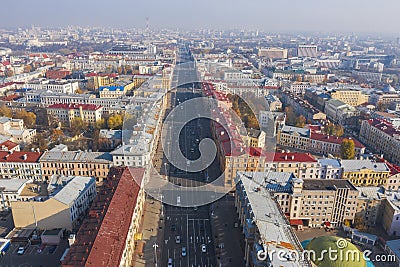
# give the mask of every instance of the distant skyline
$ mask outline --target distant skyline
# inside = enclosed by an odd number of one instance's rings
[[[124,0],[107,1],[101,0],[71,0],[62,2],[51,0],[19,0],[15,1],[7,1],[1,4],[2,14],[0,28],[19,27],[24,27],[32,25],[43,26],[64,26],[71,25],[128,28],[145,28],[148,17],[150,28],[213,29],[257,29],[268,32],[309,31],[332,32],[354,32],[392,34],[400,36],[400,28],[398,24],[400,5],[400,0],[336,0],[332,1],[314,0],[283,0],[279,1],[263,0],[242,1],[234,0],[207,0],[199,1],[171,0],[167,1],[149,0],[144,1]]]

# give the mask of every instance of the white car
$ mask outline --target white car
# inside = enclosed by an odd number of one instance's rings
[[[175,240],[176,242],[176,244],[180,244],[181,242],[181,237],[180,236],[176,236]]]
[[[186,248],[187,247],[182,247],[182,257],[185,257],[187,255]]]
[[[19,255],[23,255],[25,251],[25,248],[23,247],[19,247],[17,253]]]
[[[201,248],[202,253],[206,253],[207,251],[206,246],[207,245],[203,244],[202,243]]]
[[[172,258],[169,258],[168,261],[168,267],[172,267],[173,266],[173,262]]]

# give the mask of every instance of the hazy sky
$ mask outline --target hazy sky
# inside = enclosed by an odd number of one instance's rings
[[[1,0],[1,14],[0,27],[10,27],[35,25],[50,26],[78,25],[141,28],[145,28],[145,18],[149,18],[150,27],[155,28],[182,28],[195,29],[200,28],[227,29],[258,29],[268,31],[316,31],[333,32],[337,31],[356,32],[371,32],[394,33],[400,35],[400,0],[394,0],[253,0],[242,1],[234,0],[140,0],[68,0],[64,1],[56,0]]]

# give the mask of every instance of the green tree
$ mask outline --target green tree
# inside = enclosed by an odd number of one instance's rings
[[[344,132],[344,127],[340,125],[335,125],[334,130],[335,131],[334,135],[339,137],[343,136]]]
[[[107,122],[109,130],[110,129],[121,129],[123,124],[123,116],[118,114],[116,114],[109,117]]]
[[[341,144],[341,155],[342,159],[354,159],[355,155],[355,145],[353,140],[349,139],[344,139]]]
[[[12,116],[12,110],[5,105],[4,104],[0,106],[0,116],[7,117],[11,118]]]

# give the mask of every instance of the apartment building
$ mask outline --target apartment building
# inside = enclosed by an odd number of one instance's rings
[[[79,89],[79,83],[77,82],[60,81],[56,80],[43,80],[45,81],[40,81],[36,83],[28,83],[24,86],[27,88],[35,90],[42,90],[51,91],[57,93],[59,93],[74,94],[77,89]]]
[[[30,143],[36,135],[36,129],[29,129],[25,128],[24,123],[22,119],[14,119],[6,117],[0,117],[0,134],[10,137],[10,141],[20,144],[23,143]]]
[[[394,164],[400,165],[400,130],[396,129],[392,124],[384,120],[373,119],[371,120],[366,120],[362,122],[359,136],[361,141],[367,145],[372,151],[379,154],[383,154],[384,158]]]
[[[242,139],[244,143],[247,147],[255,147],[264,148],[265,146],[266,134],[264,131],[255,129],[249,129],[249,128],[245,131],[248,132],[244,135],[242,135]]]
[[[357,186],[384,186],[388,183],[388,179],[390,175],[390,171],[388,167],[385,163],[381,162],[376,162],[369,160],[341,160],[341,164],[343,171],[342,179],[347,179],[352,183]]]
[[[39,159],[43,153],[37,152],[13,151],[0,151],[0,179],[10,179],[14,178],[25,179],[41,180],[41,173],[42,175]]]
[[[40,166],[42,170],[42,179],[48,182],[52,175],[77,176],[86,176],[95,177],[97,183],[101,182],[107,175],[112,164],[112,157],[110,153],[100,152],[72,151],[45,151],[39,160]]]
[[[363,226],[368,228],[377,226],[378,224],[382,222],[383,211],[382,206],[383,202],[386,198],[385,189],[382,187],[370,187],[357,187],[359,194],[357,208],[356,218],[358,218],[358,221],[362,223]]]
[[[330,92],[330,94],[332,99],[333,99],[339,100],[349,105],[354,107],[366,103],[368,103],[369,99],[369,96],[365,94],[361,91],[360,90],[342,89],[336,89]]]
[[[12,179],[0,179],[1,196],[0,201],[0,209],[2,210],[6,210],[10,208],[11,206],[11,202],[22,200],[21,196],[23,191],[28,183],[31,183],[33,180],[14,178]]]
[[[341,154],[341,144],[346,138],[342,137],[331,136],[315,132],[307,128],[302,128],[284,125],[278,132],[277,139],[277,143],[283,146],[311,152],[327,156],[332,155],[339,157]],[[347,138],[347,139],[353,140],[355,145],[355,156],[358,157],[365,153],[365,146],[355,139],[351,137]]]
[[[262,48],[258,49],[258,56],[261,57],[265,57],[271,59],[286,59],[288,56],[288,50],[283,48],[270,47],[268,48]]]
[[[118,98],[126,94],[126,90],[124,86],[103,86],[98,89],[100,98]]]
[[[54,104],[49,106],[46,110],[48,117],[50,121],[58,121],[70,126],[75,119],[80,118],[85,123],[90,124],[94,124],[99,121],[102,117],[103,107],[89,104]]]
[[[33,201],[17,201],[11,203],[14,223],[15,227],[24,228],[36,228],[36,224],[39,229],[45,229],[62,228],[71,231],[78,224],[78,219],[82,219],[91,202],[96,195],[96,185],[94,177],[85,177],[77,176],[75,177],[70,177],[65,181],[66,185],[58,184],[49,192],[49,196],[43,200],[43,198]]]
[[[331,99],[326,102],[324,111],[327,117],[335,123],[345,126],[355,126],[357,122],[357,119],[360,114],[360,112],[355,108],[354,107],[347,104],[342,101],[335,99]]]
[[[289,254],[295,251],[300,254],[304,250],[290,225],[285,215],[280,209],[278,204],[274,199],[274,197],[268,189],[255,183],[250,176],[247,177],[243,175],[236,185],[235,205],[239,220],[243,231],[245,242],[244,241],[245,266],[289,266],[293,267],[300,266],[310,266],[310,263],[305,259],[294,262],[284,260],[280,257],[267,257],[266,261],[263,261],[256,256],[261,252],[278,251]]]
[[[311,227],[315,227],[327,224],[339,227],[346,220],[353,222],[357,209],[358,190],[349,181],[343,180],[302,179],[299,179],[290,173],[286,174],[269,172],[238,172],[237,179],[239,181],[243,179],[249,179],[254,183],[253,188],[265,188],[273,194],[283,213],[287,214],[292,225],[301,225]]]

